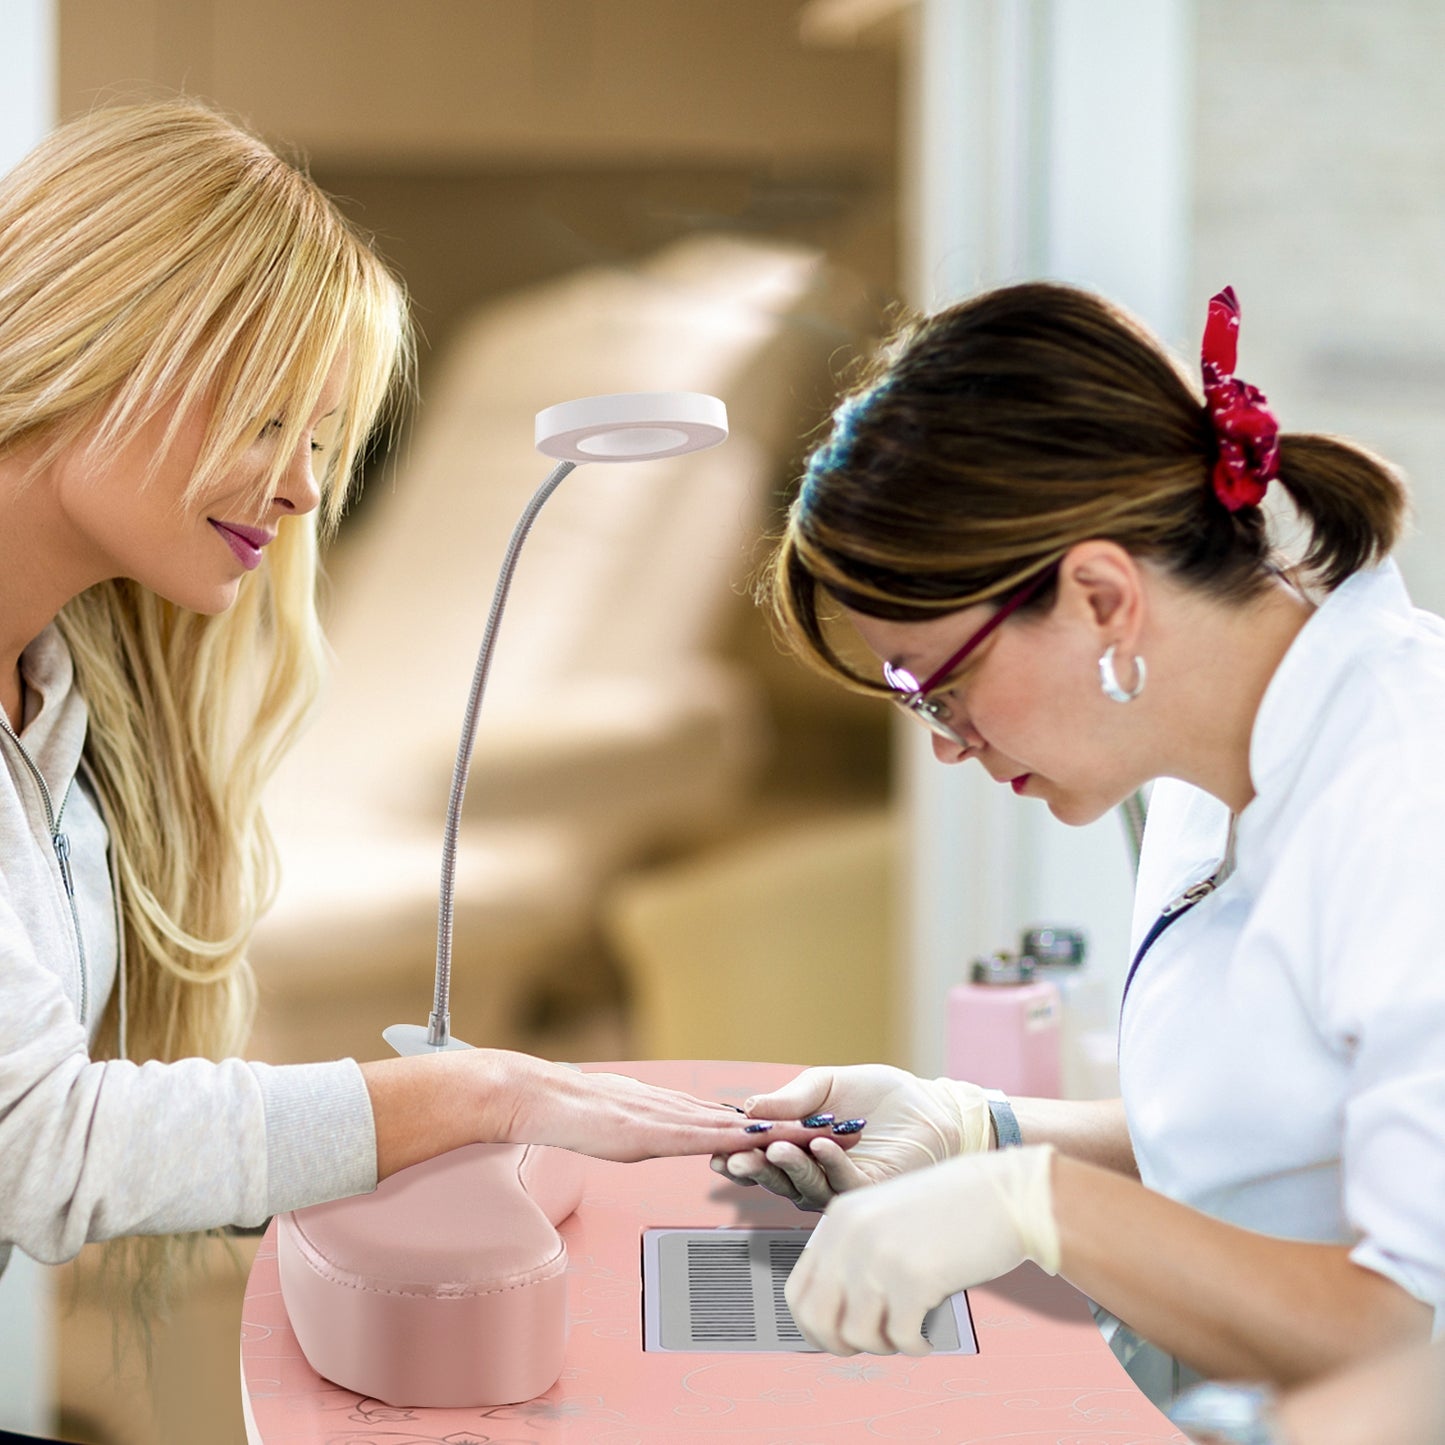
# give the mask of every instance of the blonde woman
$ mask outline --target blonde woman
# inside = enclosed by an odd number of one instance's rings
[[[259,795],[317,689],[321,647],[313,599],[318,539],[341,516],[358,453],[408,360],[408,322],[401,288],[306,177],[210,108],[182,101],[101,110],[58,130],[0,184],[0,1248],[0,1268],[15,1244],[43,1262],[72,1258],[86,1241],[202,1230],[369,1189],[393,1171],[471,1141],[539,1142],[617,1160],[730,1150],[755,1141],[734,1109],[614,1075],[586,1074],[517,1053],[487,1049],[415,1059],[271,1067],[240,1061],[254,1001],[246,944],[277,883]],[[779,1133],[801,1140],[816,1130],[785,1124]]]
[[[812,456],[770,580],[781,628],[803,656],[845,684],[890,699],[929,729],[939,762],[982,766],[994,781],[1071,825],[1091,821],[1155,779],[1136,895],[1135,950],[1120,1016],[1121,1100],[1004,1100],[962,1081],[926,1080],[882,1066],[811,1070],[749,1108],[760,1119],[820,1109],[869,1115],[869,1140],[845,1157],[831,1140],[732,1156],[713,1167],[827,1212],[786,1291],[802,1329],[830,1351],[925,1351],[918,1322],[939,1298],[1031,1259],[1062,1274],[1133,1330],[1115,1333],[1122,1355],[1146,1340],[1208,1376],[1289,1384],[1427,1334],[1445,1314],[1445,970],[1437,918],[1445,863],[1445,623],[1413,608],[1390,554],[1404,522],[1406,493],[1391,467],[1338,438],[1283,432],[1261,393],[1235,375],[1239,305],[1227,289],[1209,305],[1198,380],[1116,307],[1083,291],[1038,283],[986,293],[912,327],[836,414],[830,434]],[[1291,503],[1305,546],[1297,567],[1284,567],[1267,499]]]

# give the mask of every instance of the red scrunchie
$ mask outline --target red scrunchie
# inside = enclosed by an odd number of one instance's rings
[[[1240,307],[1232,287],[1226,287],[1210,300],[1202,348],[1202,371],[1206,403],[1218,441],[1218,455],[1212,473],[1212,486],[1221,503],[1232,512],[1261,503],[1269,482],[1277,475],[1279,458],[1278,425],[1261,391],[1233,376],[1236,362]]]

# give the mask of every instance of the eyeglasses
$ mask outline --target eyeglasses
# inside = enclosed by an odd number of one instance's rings
[[[885,662],[883,667],[884,681],[895,691],[892,701],[915,717],[934,733],[966,749],[971,744],[949,723],[947,707],[940,701],[930,697],[961,665],[1008,617],[1041,591],[1056,575],[1060,564],[1056,562],[1011,594],[984,624],[973,633],[961,647],[920,684],[910,672]]]

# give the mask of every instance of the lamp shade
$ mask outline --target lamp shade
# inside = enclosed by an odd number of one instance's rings
[[[689,392],[612,394],[576,399],[549,407],[536,415],[535,446],[544,455],[573,463],[642,461],[676,456],[718,445],[729,435],[725,403],[711,395]]]

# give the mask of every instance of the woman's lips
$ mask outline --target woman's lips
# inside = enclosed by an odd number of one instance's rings
[[[236,557],[247,570],[253,570],[260,564],[263,547],[272,539],[271,535],[257,529],[245,528],[208,519],[213,527],[228,545]]]
[[[1010,786],[1016,794],[1022,795],[1024,788],[1028,782],[1032,775],[1027,773],[1016,776],[1010,782]]]

